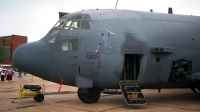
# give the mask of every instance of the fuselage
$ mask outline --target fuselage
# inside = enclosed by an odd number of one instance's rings
[[[198,81],[200,78],[200,54],[199,50],[200,46],[200,17],[180,15],[145,12],[125,10],[86,10],[68,14],[62,17],[52,29],[39,41],[28,43],[19,47],[15,52],[13,58],[13,62],[16,67],[21,70],[42,78],[51,81],[59,83],[62,78],[65,84],[73,86],[78,86],[78,83],[87,79],[92,80],[92,87],[111,88],[119,88],[119,82],[126,73],[130,75],[133,71],[133,80],[139,84],[141,88],[165,88],[188,87],[198,87],[197,84],[187,80],[174,83],[169,81],[170,76],[173,64],[175,60],[183,59],[191,62],[192,68],[191,76],[194,76]],[[77,75],[83,78],[77,81]]]

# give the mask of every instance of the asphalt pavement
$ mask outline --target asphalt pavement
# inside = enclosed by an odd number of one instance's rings
[[[101,97],[98,102],[92,104],[88,104],[83,102],[78,99],[77,92],[78,88],[66,85],[62,85],[60,92],[58,92],[60,85],[52,82],[47,81],[37,77],[27,74],[26,76],[22,75],[22,78],[17,78],[17,72],[13,77],[13,83],[11,82],[0,83],[0,112],[131,112],[135,111],[144,112],[186,112],[200,112],[200,93],[195,94],[189,89],[165,89],[161,90],[161,93],[158,93],[158,90],[144,89],[142,91],[147,101],[148,105],[127,105],[122,95],[120,94],[101,94]],[[44,97],[44,101],[39,103],[35,101],[32,97],[23,98],[17,102],[10,103],[18,98],[20,83],[24,84],[35,85],[40,85],[45,84],[45,91],[46,93]]]

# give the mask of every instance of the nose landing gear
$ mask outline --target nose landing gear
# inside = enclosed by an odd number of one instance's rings
[[[78,91],[78,96],[80,100],[86,103],[94,103],[98,101],[100,97],[100,89],[96,87],[92,87],[94,88],[79,88]]]

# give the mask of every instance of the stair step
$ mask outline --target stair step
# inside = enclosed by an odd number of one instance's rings
[[[140,86],[125,86],[125,88],[129,88],[133,87],[138,88]]]
[[[138,105],[138,104],[140,105],[147,104],[143,94],[138,85],[136,82],[119,82],[119,85],[124,97],[124,98],[128,105]]]
[[[145,100],[130,100],[128,105],[142,105],[147,104]]]
[[[125,92],[128,93],[138,93],[136,94],[141,93],[142,95],[142,92]]]
[[[131,100],[145,100],[145,101],[147,100],[143,98],[139,98],[137,99],[128,99]]]
[[[121,80],[118,82],[122,83],[120,82],[127,82],[136,83],[138,81],[136,80]]]
[[[138,87],[137,83],[119,83],[120,85],[125,86],[133,86]]]

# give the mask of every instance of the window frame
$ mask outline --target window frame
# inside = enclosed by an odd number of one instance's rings
[[[69,52],[73,51],[73,52],[79,51],[79,41],[78,37],[67,37],[65,36],[61,38],[61,51],[64,52]],[[64,48],[63,44],[66,44],[66,43],[63,43],[63,42],[64,38],[66,42],[67,40],[67,45],[68,46],[65,46],[67,50],[64,50]],[[73,45],[70,47],[71,42],[73,44],[77,44],[77,47],[75,48],[76,47],[72,47],[75,45]],[[71,39],[76,39],[76,42],[78,43],[75,43],[69,40],[73,40]],[[74,50],[73,50],[74,48],[76,49]]]
[[[64,24],[67,20],[68,19],[59,19],[53,27],[54,28],[62,28]],[[56,24],[61,23],[58,25]]]
[[[4,46],[6,49],[6,53],[9,58],[11,57],[11,46]],[[21,44],[19,45],[18,43],[18,47],[21,45],[23,44]]]

